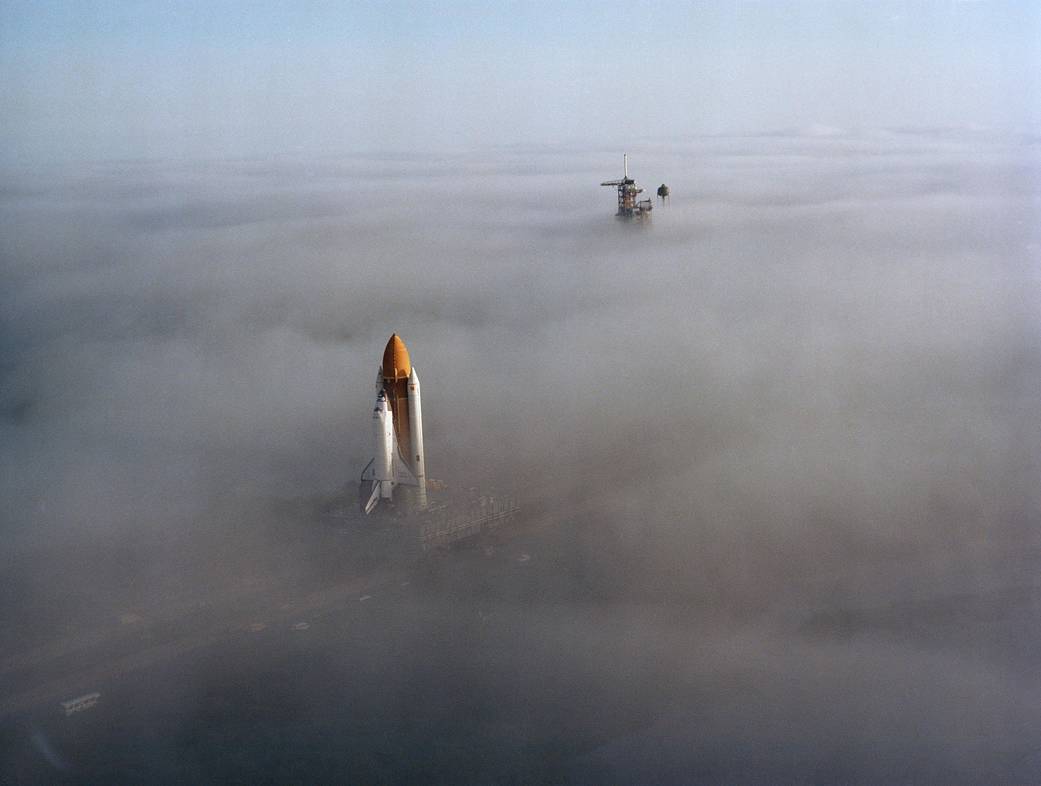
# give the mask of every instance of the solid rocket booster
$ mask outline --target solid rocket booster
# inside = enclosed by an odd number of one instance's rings
[[[412,366],[408,382],[408,407],[410,423],[411,461],[418,488],[418,504],[420,508],[426,508],[427,503],[422,421],[421,392],[418,376],[416,369]]]

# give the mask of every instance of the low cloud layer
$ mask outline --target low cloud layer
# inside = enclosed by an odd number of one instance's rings
[[[568,510],[577,532],[575,562],[616,577],[607,603],[635,602],[671,609],[662,657],[689,665],[685,683],[719,683],[720,661],[757,662],[765,645],[784,652],[759,672],[776,711],[760,716],[762,740],[804,753],[820,722],[792,719],[791,703],[825,708],[834,689],[870,698],[868,674],[884,669],[909,686],[937,667],[965,688],[965,707],[987,694],[992,716],[1040,720],[1014,696],[1039,689],[999,652],[991,661],[947,643],[938,659],[876,640],[853,652],[778,623],[794,607],[806,622],[838,608],[875,609],[1001,587],[1005,554],[1036,548],[1041,512],[1041,280],[1038,276],[1040,157],[1036,140],[951,132],[852,134],[839,132],[710,139],[630,150],[631,170],[650,193],[663,180],[674,194],[645,227],[614,221],[614,192],[597,184],[619,174],[614,151],[510,150],[440,159],[413,157],[165,165],[119,162],[12,176],[0,196],[0,478],[8,565],[55,542],[86,543],[223,525],[212,514],[273,497],[331,494],[353,482],[369,457],[372,380],[388,335],[401,333],[423,381],[429,473],[453,486],[515,490],[527,504]],[[630,771],[636,779],[661,780],[641,766],[664,755],[653,725],[576,763],[586,772]],[[741,708],[692,721],[690,707],[672,707],[658,719],[679,742],[662,766],[684,768],[686,735],[721,740],[740,722]],[[961,705],[933,678],[913,723],[943,729]],[[707,651],[697,650],[675,615],[675,604],[715,608]],[[843,758],[843,738],[884,719],[834,711],[830,756]],[[924,740],[911,772],[927,776],[964,729]],[[886,780],[863,746],[853,745],[841,774],[864,770]],[[551,626],[569,614],[535,605],[525,612]],[[734,780],[736,774],[720,762],[698,771],[706,779]],[[727,616],[767,609],[764,627]],[[1018,751],[1024,740],[1007,728],[1005,740]]]

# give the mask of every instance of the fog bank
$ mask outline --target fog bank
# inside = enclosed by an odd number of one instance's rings
[[[558,510],[569,551],[547,600],[495,596],[522,616],[508,634],[545,646],[532,668],[548,672],[585,639],[573,632],[589,601],[605,610],[606,649],[643,627],[687,699],[650,713],[647,725],[574,761],[569,777],[617,771],[634,781],[751,780],[787,770],[766,753],[752,769],[733,771],[727,738],[789,751],[809,777],[940,778],[964,772],[1007,772],[998,751],[1024,752],[1038,715],[1027,625],[1006,642],[953,637],[933,603],[1027,587],[1027,605],[996,605],[968,615],[972,627],[1018,619],[1037,603],[1035,565],[1041,504],[1041,278],[1038,273],[1041,157],[1036,139],[978,133],[834,132],[718,138],[630,149],[631,172],[650,193],[664,180],[673,192],[645,227],[614,220],[614,192],[598,184],[620,174],[616,150],[516,149],[438,157],[405,156],[177,164],[129,161],[11,173],[0,195],[0,485],[7,578],[29,605],[48,603],[41,578],[17,569],[20,560],[67,544],[130,543],[158,538],[251,537],[245,518],[273,499],[335,494],[352,486],[369,457],[373,379],[388,335],[399,332],[422,379],[429,474],[450,486],[512,490],[530,507]],[[627,663],[625,651],[568,665],[596,685]],[[755,673],[735,694],[763,696],[774,709],[764,714],[743,701],[723,710],[731,668]],[[880,739],[898,765],[880,770],[865,739]],[[694,736],[716,752],[693,763],[686,742]],[[883,727],[893,715],[899,729],[931,729],[917,742]],[[834,630],[873,633],[835,643]],[[902,692],[924,685],[911,710]],[[919,630],[919,614],[942,632]]]

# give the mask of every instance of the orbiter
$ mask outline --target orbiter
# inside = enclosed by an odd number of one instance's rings
[[[377,399],[373,414],[374,456],[361,475],[361,498],[366,515],[371,513],[381,499],[392,500],[397,487],[402,485],[416,488],[414,500],[417,507],[424,509],[427,505],[420,383],[415,369],[411,365],[407,347],[395,332],[388,341],[376,379]]]

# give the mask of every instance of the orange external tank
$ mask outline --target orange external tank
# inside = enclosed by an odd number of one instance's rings
[[[411,466],[409,450],[411,432],[408,402],[408,380],[412,370],[408,351],[404,343],[395,332],[388,341],[383,354],[382,376],[389,406],[392,410],[394,427],[399,453],[407,465]]]

